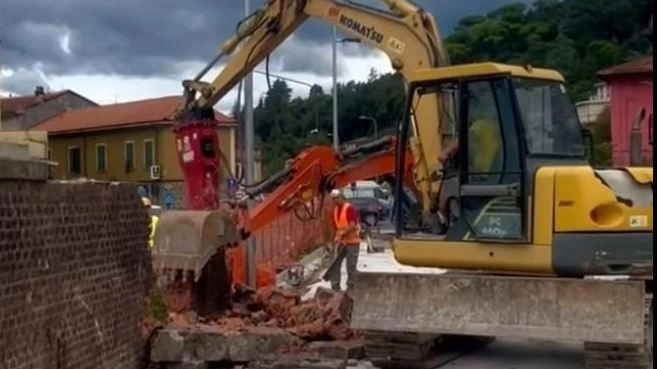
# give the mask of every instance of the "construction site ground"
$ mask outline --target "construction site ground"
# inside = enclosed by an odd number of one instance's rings
[[[585,368],[582,342],[552,342],[503,338],[487,342],[472,348],[455,347],[438,352],[423,364],[421,368],[442,368],[465,369],[485,368],[492,369],[576,369]],[[255,360],[243,368],[341,368],[359,369],[394,368],[411,368],[407,366],[391,366],[374,363],[364,356],[367,351],[357,339],[351,337],[342,341],[314,342],[306,345],[304,350],[291,350],[283,355],[276,353],[273,359]],[[384,271],[388,273],[444,273],[444,270],[404,266],[395,261],[387,239],[391,231],[391,224],[382,224],[378,233],[374,234],[370,243],[378,252],[368,252],[367,243],[361,244],[358,267],[358,271]],[[278,287],[284,290],[293,290],[297,292],[301,301],[309,301],[330,288],[330,283],[320,279],[326,268],[325,250],[318,250],[302,260],[299,265],[303,266],[303,281],[300,285],[292,286],[288,282],[285,272],[278,276]],[[224,337],[210,336],[202,346],[209,350],[208,345],[218,344],[226,355],[230,353],[245,354],[245,358],[259,356],[256,352],[241,351],[240,347],[263,346],[274,347],[282,347],[290,342],[288,338],[279,335],[279,331],[273,330],[269,334],[258,327],[256,334],[259,341],[247,344],[249,333],[244,334],[235,345],[229,334]],[[342,288],[346,289],[347,272],[344,262],[342,268]],[[346,361],[344,357],[351,357],[355,351],[358,358]],[[158,355],[163,354],[156,349],[152,354]],[[171,362],[177,358],[170,357]],[[200,339],[196,336],[192,341]]]

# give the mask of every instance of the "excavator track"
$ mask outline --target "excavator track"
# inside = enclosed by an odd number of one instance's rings
[[[652,353],[653,345],[653,297],[652,292],[645,295],[645,342],[640,345],[588,342],[584,342],[585,362],[586,369],[648,369],[653,368],[653,357]]]
[[[425,369],[436,368],[478,349],[493,341],[491,337],[432,334],[408,332],[372,331],[364,331],[363,335],[366,343],[364,347],[365,356],[375,365],[384,369]]]
[[[438,335],[398,332],[366,331],[364,337],[367,343],[364,348],[366,357],[374,364],[385,369],[390,368],[422,368],[431,360],[434,348],[440,339]]]

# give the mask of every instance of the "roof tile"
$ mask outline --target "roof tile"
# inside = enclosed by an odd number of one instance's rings
[[[41,101],[39,101],[39,97],[35,95],[31,95],[12,97],[2,98],[0,105],[2,113],[9,115],[14,115],[20,113],[20,112],[38,104],[60,96],[71,91],[67,90],[62,90],[64,91],[51,92],[41,95]]]
[[[60,134],[87,131],[93,131],[141,126],[152,124],[171,124],[168,118],[181,101],[182,96],[167,96],[163,97],[80,109],[71,110],[42,123],[32,129],[46,131],[50,134]],[[215,116],[219,123],[234,123],[233,119],[215,111]]]
[[[616,65],[598,72],[598,75],[603,77],[616,75],[627,74],[648,73],[652,73],[653,69],[653,55],[646,55],[648,56],[643,56],[618,65]]]

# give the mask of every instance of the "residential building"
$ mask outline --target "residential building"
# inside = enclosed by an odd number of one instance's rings
[[[169,96],[160,98],[71,110],[38,125],[34,129],[48,132],[49,144],[49,159],[60,164],[53,169],[52,179],[68,179],[83,177],[101,180],[136,182],[142,184],[156,201],[162,204],[164,199],[173,199],[172,208],[181,208],[185,206],[183,187],[183,177],[177,158],[175,135],[172,130],[174,121],[167,119],[181,101],[181,96]],[[215,116],[219,124],[217,128],[220,148],[227,157],[231,171],[235,172],[235,121],[216,111]],[[229,178],[224,171],[224,178]]]
[[[600,115],[610,104],[610,86],[604,82],[599,82],[594,86],[594,90],[587,100],[578,102],[575,104],[579,119],[583,126],[587,128],[595,128],[590,126],[597,120]]]
[[[630,159],[630,137],[632,125],[641,110],[645,108],[645,118],[640,127],[642,136],[641,149],[641,154],[647,164],[652,165],[653,159],[652,138],[653,102],[653,55],[647,55],[603,70],[598,73],[599,77],[611,86],[610,104],[612,151],[612,161],[614,165],[629,165]]]
[[[0,103],[2,125],[0,127],[4,131],[22,131],[30,129],[35,126],[69,110],[97,106],[98,104],[70,90],[66,90],[54,92],[46,92],[43,87],[37,86],[33,95],[22,96],[3,98]]]
[[[245,166],[245,159],[241,157],[245,154],[242,149],[242,142],[238,139],[236,143],[236,169],[235,174],[236,176],[245,178],[244,174]],[[256,183],[262,180],[262,155],[260,149],[254,149],[254,162],[253,171],[254,169],[253,179]]]

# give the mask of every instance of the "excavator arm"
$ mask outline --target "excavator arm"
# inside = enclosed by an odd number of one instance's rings
[[[289,162],[285,168],[257,186],[246,190],[251,197],[265,192],[269,195],[248,212],[244,207],[236,208],[241,215],[237,224],[238,228],[248,235],[259,230],[275,219],[291,211],[296,212],[298,216],[308,219],[320,216],[321,206],[317,205],[316,200],[329,190],[335,188],[341,188],[359,180],[393,174],[395,170],[395,162],[396,141],[394,137],[385,137],[376,141],[339,154],[332,147],[314,146],[306,149]],[[405,164],[405,171],[410,172],[414,166],[409,152]],[[413,189],[413,182],[406,184]]]
[[[302,153],[282,172],[250,191],[268,191],[267,199],[250,211],[243,206],[226,209],[217,196],[219,169],[216,149],[218,142],[214,128],[214,105],[308,19],[313,18],[334,25],[343,32],[384,52],[390,60],[393,68],[407,80],[418,69],[446,66],[448,62],[432,16],[406,0],[382,0],[390,10],[384,11],[349,2],[333,0],[270,0],[240,23],[234,36],[221,46],[216,56],[195,78],[183,82],[184,100],[169,118],[180,123],[176,125],[176,148],[186,184],[186,195],[189,211],[168,212],[162,216],[155,235],[154,260],[159,269],[194,271],[194,278],[199,278],[201,270],[218,245],[228,245],[242,239],[285,212],[298,210],[312,198],[331,188],[350,183],[354,180],[392,174],[396,161],[393,156],[397,149],[392,140],[388,146],[361,148],[367,152],[338,153],[329,148],[312,148]],[[441,126],[447,106],[438,94],[435,98],[413,98],[412,120],[414,125],[405,157],[410,180],[405,180],[422,205],[423,223],[432,222],[432,206],[437,198],[439,162],[438,155],[441,145],[441,134],[450,128]],[[210,83],[200,80],[223,58],[227,58],[220,73]],[[218,221],[227,217],[231,218],[230,222]]]
[[[418,69],[446,66],[449,62],[439,36],[433,17],[408,1],[402,0],[381,0],[388,5],[389,11],[384,11],[349,2],[342,2],[334,0],[270,0],[262,7],[238,24],[236,35],[222,45],[216,57],[192,80],[184,80],[185,97],[184,102],[171,118],[194,120],[212,117],[212,107],[248,73],[260,63],[308,19],[312,18],[332,24],[345,33],[384,52],[390,60],[393,68],[407,79],[409,74]],[[413,180],[425,214],[429,213],[431,206],[436,200],[438,186],[437,176],[440,166],[438,159],[443,134],[450,127],[440,127],[449,104],[444,104],[441,96],[434,99],[423,98],[414,102],[414,127],[409,147],[413,160]],[[221,72],[209,83],[200,80],[224,56],[228,58]]]

